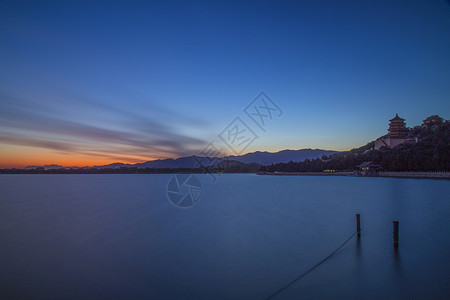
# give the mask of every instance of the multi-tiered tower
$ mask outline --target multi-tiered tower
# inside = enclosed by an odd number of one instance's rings
[[[389,133],[389,137],[394,138],[406,138],[407,132],[404,120],[406,119],[400,118],[397,113],[394,118],[390,120],[390,123],[388,131]]]
[[[404,119],[400,117],[396,113],[396,116],[392,119],[390,121],[388,132],[388,134],[377,139],[375,142],[374,150],[378,150],[383,147],[392,148],[404,143],[406,140],[407,134],[407,130],[405,124]]]

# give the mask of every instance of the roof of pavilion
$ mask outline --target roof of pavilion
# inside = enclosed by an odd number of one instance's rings
[[[397,115],[393,118],[394,119],[388,120],[392,122],[393,121],[404,121],[406,120],[398,116],[398,114],[395,114]]]

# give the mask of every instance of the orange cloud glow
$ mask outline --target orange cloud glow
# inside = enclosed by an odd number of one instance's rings
[[[55,164],[67,167],[76,166],[82,167],[86,166],[103,165],[117,162],[128,163],[137,163],[157,159],[153,157],[139,157],[128,155],[119,156],[116,158],[110,157],[112,156],[106,152],[104,156],[97,154],[95,155],[63,153],[41,148],[27,147],[4,145],[0,145],[0,168],[21,168],[29,166],[40,166],[44,165]]]

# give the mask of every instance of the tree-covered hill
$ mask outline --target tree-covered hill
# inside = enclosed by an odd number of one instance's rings
[[[331,170],[342,171],[348,171],[355,170],[356,166],[366,161],[372,161],[377,164],[381,164],[381,170],[386,171],[450,171],[450,121],[443,121],[428,125],[417,126],[413,128],[408,128],[408,137],[415,142],[402,144],[395,148],[391,149],[384,147],[377,151],[373,150],[374,146],[374,141],[362,147],[343,152],[313,160],[308,160],[298,163],[291,162],[272,165],[267,167],[262,167],[260,171],[275,172],[318,172]]]

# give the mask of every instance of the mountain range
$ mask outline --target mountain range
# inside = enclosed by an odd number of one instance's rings
[[[286,163],[291,161],[296,162],[301,162],[307,159],[314,159],[322,157],[324,155],[328,156],[336,153],[339,151],[316,149],[302,149],[298,150],[284,150],[277,152],[260,152],[260,151],[249,153],[239,156],[228,156],[224,158],[213,157],[191,156],[174,159],[161,159],[133,164],[115,163],[104,165],[89,167],[84,168],[96,168],[101,169],[110,168],[114,169],[124,167],[149,168],[196,168],[201,165],[208,166],[219,163],[225,160],[236,161],[247,164],[256,163],[264,166],[268,166],[272,164],[282,163]],[[61,166],[52,164],[52,165],[41,166],[45,169],[50,169],[65,168]],[[37,168],[36,166],[31,166],[24,169],[32,169]],[[72,168],[79,168],[77,167],[69,167]]]

